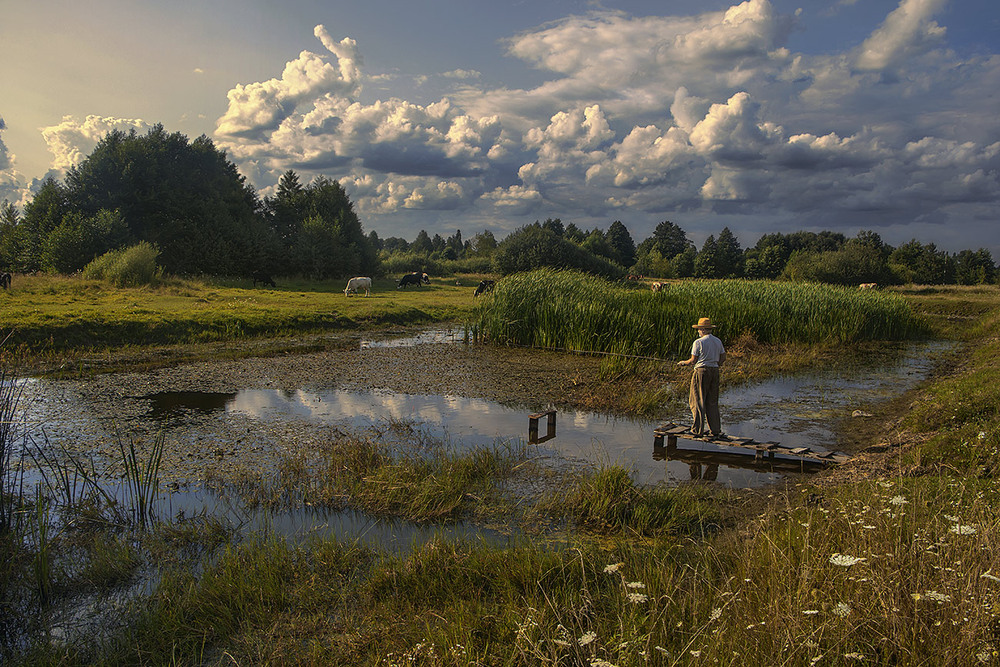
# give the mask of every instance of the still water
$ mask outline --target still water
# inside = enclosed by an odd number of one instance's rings
[[[185,442],[212,437],[220,420],[233,432],[269,433],[277,426],[308,430],[310,426],[329,426],[378,432],[389,447],[410,448],[423,439],[442,440],[458,450],[528,439],[528,415],[548,406],[515,407],[480,398],[451,395],[409,394],[375,388],[364,391],[350,391],[334,387],[304,387],[290,390],[247,388],[231,392],[167,391],[134,397],[132,423],[149,423],[183,448]],[[904,345],[892,362],[873,367],[850,363],[807,374],[778,378],[725,391],[720,401],[726,434],[824,451],[835,450],[837,422],[910,388],[929,374],[938,353],[947,348],[937,342]],[[637,483],[674,486],[698,479],[733,488],[760,487],[802,470],[783,461],[755,463],[745,450],[681,440],[681,451],[667,459],[664,450],[653,450],[653,429],[667,421],[688,424],[687,407],[677,404],[663,420],[632,419],[581,411],[557,410],[554,437],[546,438],[546,419],[538,424],[542,442],[530,445],[531,455],[553,460],[620,465],[630,470]],[[165,497],[163,511],[188,514],[207,507],[213,513],[231,512],[253,527],[263,521],[284,534],[318,532],[356,535],[382,545],[424,539],[409,529],[349,512],[317,514],[309,509],[264,517],[245,514],[204,490],[181,484],[180,491]],[[46,439],[53,443],[97,432],[108,425],[87,423],[86,396],[55,400],[60,383],[34,379],[29,385],[31,421],[44,427]],[[360,342],[362,346],[445,345],[463,343],[463,331],[431,332],[412,337]],[[461,525],[448,530],[464,531]]]

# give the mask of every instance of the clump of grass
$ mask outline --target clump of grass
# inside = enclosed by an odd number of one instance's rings
[[[636,485],[627,470],[619,466],[604,466],[586,471],[567,490],[561,489],[551,492],[535,506],[534,513],[548,516],[550,520],[567,520],[579,530],[594,534],[641,537],[662,536],[677,534],[703,534],[717,531],[726,520],[711,494],[700,495],[700,490],[689,487],[670,488]]]
[[[134,287],[153,284],[162,274],[162,270],[155,264],[160,251],[154,246],[145,240],[131,247],[110,251],[96,258],[83,268],[83,278],[106,281],[117,287]]]
[[[693,323],[706,315],[718,324],[717,334],[726,339],[749,335],[758,342],[851,343],[869,340],[901,340],[925,335],[928,329],[903,298],[889,292],[863,291],[828,285],[737,280],[690,281],[673,283],[662,293],[630,289],[578,272],[544,269],[510,276],[498,282],[492,294],[478,302],[472,318],[479,333],[494,343],[623,355],[660,359],[675,358],[690,349]]]
[[[408,448],[390,447],[379,441],[378,435],[341,431],[337,437],[310,450],[302,450],[284,455],[278,463],[278,474],[270,478],[245,479],[239,486],[241,497],[253,503],[273,506],[306,505],[339,509],[348,507],[376,515],[397,517],[419,522],[442,520],[449,521],[494,513],[503,502],[504,485],[527,460],[527,449],[523,442],[499,441],[492,446],[463,450],[441,441],[424,441],[419,433],[413,433]],[[396,424],[389,427],[399,429],[403,425]]]

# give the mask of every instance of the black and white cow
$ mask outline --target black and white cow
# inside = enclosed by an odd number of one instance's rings
[[[490,292],[494,289],[495,285],[495,281],[491,280],[482,280],[475,291],[474,297],[477,297],[483,294]]]
[[[429,278],[428,273],[414,272],[405,275],[400,278],[397,283],[397,289],[403,288],[412,285],[419,286],[422,284],[429,284]]]
[[[0,286],[4,289],[9,289],[11,284],[11,280],[12,278],[10,272],[4,272],[0,274]]]

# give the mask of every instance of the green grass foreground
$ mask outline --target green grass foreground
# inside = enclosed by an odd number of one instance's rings
[[[278,280],[276,289],[252,286],[249,281],[222,281],[167,279],[157,286],[119,289],[104,282],[76,277],[38,276],[17,276],[10,290],[0,292],[0,324],[12,333],[5,344],[6,350],[18,349],[36,355],[83,349],[168,344],[184,344],[257,337],[269,337],[343,329],[369,328],[389,324],[414,324],[463,320],[470,311],[478,278],[466,278],[467,286],[457,286],[456,279],[436,280],[429,286],[397,290],[395,280],[375,280],[371,297],[344,295],[346,280],[326,282]]]
[[[710,317],[717,325],[717,334],[728,340],[747,335],[760,343],[794,342],[847,344],[875,340],[904,340],[927,335],[928,327],[904,299],[894,293],[817,284],[735,280],[681,281],[668,283],[661,292],[625,285],[616,285],[578,272],[543,269],[511,276],[498,283],[495,290],[477,306],[474,319],[485,338],[501,344],[645,356],[668,359],[685,354],[692,340],[692,325],[701,317]]]

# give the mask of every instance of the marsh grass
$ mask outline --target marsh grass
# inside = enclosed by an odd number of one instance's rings
[[[23,463],[25,451],[26,431],[23,424],[21,405],[24,385],[4,364],[0,369],[0,540],[13,531],[17,531],[16,522],[24,493],[23,483]]]
[[[427,440],[410,428],[408,446],[388,445],[380,440],[378,433],[342,432],[334,439],[311,448],[280,456],[276,475],[249,477],[235,488],[241,497],[252,504],[276,507],[305,505],[332,509],[351,508],[379,516],[391,516],[418,522],[449,521],[490,513],[493,504],[503,504],[506,483],[529,463],[526,445],[522,442],[498,441],[492,446],[463,450],[439,440]],[[397,423],[388,427],[397,431],[406,430],[405,424]]]
[[[144,459],[139,457],[135,440],[117,433],[117,441],[120,459],[111,463],[105,472],[99,471],[93,458],[71,452],[64,447],[47,443],[33,443],[28,450],[36,465],[36,469],[47,491],[47,497],[58,501],[58,511],[65,521],[70,522],[76,518],[98,522],[135,526],[142,530],[149,528],[155,520],[154,505],[160,493],[159,472],[165,441],[162,434],[156,436]],[[116,485],[108,480],[120,480]]]
[[[963,311],[969,308],[980,314],[974,321],[952,321],[948,334],[964,343],[943,376],[925,391],[903,421],[905,426],[927,437],[919,449],[919,463],[926,465],[946,465],[965,473],[995,475],[1000,468],[1000,352],[1000,290],[984,288],[972,290],[968,288],[955,290]],[[940,310],[941,290],[933,290],[930,303],[922,292],[915,300],[923,310]],[[972,297],[972,305],[966,302]]]
[[[641,538],[692,535],[703,536],[707,533],[716,532],[733,519],[723,510],[725,493],[712,493],[693,485],[671,488],[660,486],[646,486],[635,484],[626,468],[615,465],[603,465],[585,471],[568,484],[568,488],[558,488],[548,491],[533,507],[532,512],[537,521],[549,524],[561,521],[569,522],[580,534]]]
[[[545,269],[510,276],[499,282],[492,293],[477,303],[472,319],[479,333],[494,343],[622,355],[659,360],[676,358],[690,348],[693,323],[706,316],[718,324],[717,334],[727,340],[750,334],[759,343],[783,342],[844,344],[872,340],[903,340],[926,335],[928,329],[902,297],[885,291],[862,291],[829,285],[735,280],[676,282],[660,293],[620,286],[589,275],[568,271]]]

